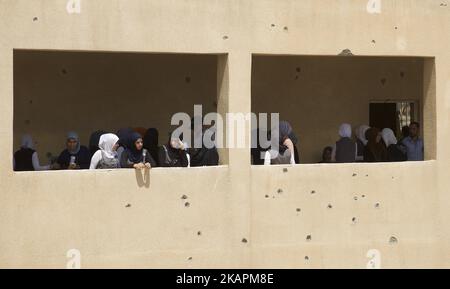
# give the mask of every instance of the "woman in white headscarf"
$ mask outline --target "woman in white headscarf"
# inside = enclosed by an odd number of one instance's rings
[[[387,159],[389,162],[393,162],[406,161],[406,156],[403,152],[399,147],[397,143],[397,140],[393,131],[389,128],[386,128],[382,130],[381,134],[383,141],[387,148]]]
[[[32,138],[30,134],[26,134],[22,136],[21,146],[19,150],[14,154],[14,171],[40,171],[52,169],[50,165],[45,166],[41,166],[39,160],[38,153],[34,149],[34,143]]]
[[[368,125],[362,125],[357,128],[356,133],[357,154],[356,161],[361,162],[364,160],[364,149],[368,142],[365,135],[366,133],[370,128]]]
[[[119,137],[114,134],[109,133],[101,135],[98,145],[100,149],[95,152],[91,160],[90,169],[114,169],[119,167],[119,161],[118,157],[117,150],[119,146]]]
[[[356,145],[352,138],[352,130],[351,125],[347,123],[343,123],[339,128],[339,133],[340,139],[336,143],[333,148],[332,158],[335,162],[340,163],[351,163],[355,162],[356,158]]]

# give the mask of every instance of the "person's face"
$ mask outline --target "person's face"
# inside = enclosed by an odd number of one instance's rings
[[[117,151],[117,150],[119,147],[119,143],[117,143],[112,147],[112,151]]]
[[[173,148],[178,149],[180,144],[179,145],[180,141],[177,139],[171,139],[170,144]]]
[[[142,138],[138,138],[140,139],[136,140],[135,145],[136,149],[138,150],[142,150],[143,146],[143,142]]]
[[[410,135],[411,137],[415,137],[418,136],[419,131],[419,127],[418,129],[417,125],[413,124],[411,124],[409,128]]]
[[[69,139],[68,141],[67,139],[67,148],[69,151],[73,151],[76,150],[77,144],[78,144],[77,140],[73,139]]]

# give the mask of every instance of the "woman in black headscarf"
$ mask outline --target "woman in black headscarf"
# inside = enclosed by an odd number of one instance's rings
[[[143,139],[144,144],[144,148],[148,150],[153,159],[158,163],[159,163],[158,158],[158,151],[159,137],[159,133],[157,129],[155,128],[149,128],[146,132]]]
[[[382,137],[379,129],[375,128],[371,128],[366,131],[365,135],[368,142],[364,151],[364,162],[383,162],[387,161],[387,151],[386,147],[382,141]]]
[[[125,151],[121,154],[120,163],[122,168],[129,168],[142,169],[147,168],[149,169],[156,166],[156,162],[153,159],[148,151],[143,146],[143,142],[142,137],[139,133],[133,132],[128,136],[127,143]]]
[[[168,143],[159,148],[158,158],[159,160],[159,165],[162,167],[188,167],[189,161],[188,163],[187,153],[184,146],[183,142],[178,138],[173,138],[171,137],[168,142]]]

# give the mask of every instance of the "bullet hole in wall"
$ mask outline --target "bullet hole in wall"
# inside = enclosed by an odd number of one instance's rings
[[[187,76],[185,78],[186,83],[190,83],[191,81],[191,77]]]
[[[229,39],[229,38],[226,34],[224,37],[223,35],[223,40],[225,40]]]
[[[282,29],[287,32],[288,31],[288,27],[286,26]]]
[[[394,236],[391,236],[389,240],[389,243],[392,244],[397,244],[398,243],[398,239]]]
[[[276,25],[272,23],[271,26],[271,27],[275,27]]]
[[[396,30],[398,30],[398,27],[396,26],[393,28]]]
[[[353,173],[352,177],[356,177],[358,175],[355,173]]]
[[[351,51],[350,49],[345,49],[340,53],[337,55],[342,56],[352,56],[354,55]]]
[[[268,197],[269,199],[269,195],[265,195],[266,200]]]
[[[33,100],[29,100],[29,103],[30,105],[33,104]]]
[[[374,40],[370,41],[374,44],[376,43],[376,40]]]
[[[360,197],[365,198],[366,196],[364,194]]]
[[[446,3],[440,3],[440,7],[446,7],[449,5]]]
[[[376,203],[375,206],[375,208],[380,208],[380,203]]]
[[[283,190],[282,189],[278,189],[277,192],[279,194],[283,193]]]
[[[357,195],[356,197],[355,195],[354,200],[357,201],[358,199]]]
[[[191,261],[194,259],[192,257],[187,257],[189,258],[186,260]]]
[[[306,256],[303,258],[307,261],[309,261],[309,256]]]
[[[353,217],[352,220],[353,223],[356,223],[356,217]]]
[[[201,230],[200,232],[199,230],[197,233],[197,236],[201,236],[202,234]]]
[[[297,208],[296,211],[297,212],[301,212],[301,208]]]
[[[328,204],[327,208],[330,209],[332,209],[334,207],[330,204]]]
[[[381,84],[384,86],[386,84],[387,80],[386,78],[382,78],[381,80]]]
[[[283,172],[286,173],[288,172],[288,169],[287,168],[283,168]]]
[[[311,194],[315,194],[316,192],[317,191],[313,190],[312,189]]]
[[[402,70],[400,73],[400,77],[403,78],[404,78],[405,74]]]
[[[62,69],[61,72],[64,76],[65,75],[67,74],[67,70],[66,69]]]
[[[34,17],[33,19],[33,23],[34,22],[38,21],[38,17]]]
[[[190,203],[188,202],[186,202],[185,205],[185,207],[190,207]]]
[[[301,73],[301,68],[300,67],[296,67],[296,69],[295,69],[297,74],[295,76],[295,80],[297,80],[301,77],[300,76],[299,74]]]
[[[306,241],[308,241],[308,242],[312,240],[312,236],[311,235],[307,235],[306,237]]]
[[[189,197],[187,195],[183,195],[181,198],[181,199],[185,200]]]
[[[129,208],[131,207],[131,204],[128,204],[124,207]]]
[[[245,238],[244,238],[240,241],[243,243],[248,243],[248,240]]]

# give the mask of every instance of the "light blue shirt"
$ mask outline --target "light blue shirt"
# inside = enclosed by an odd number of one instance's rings
[[[424,159],[424,144],[422,139],[421,138],[417,138],[417,140],[413,140],[411,137],[407,137],[401,142],[405,145],[407,152],[407,157],[408,161],[423,161]]]

